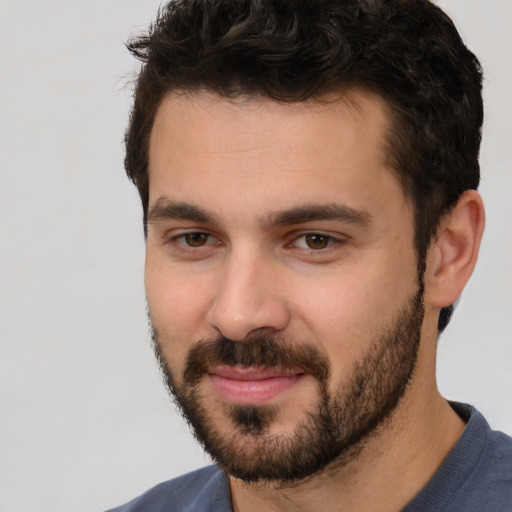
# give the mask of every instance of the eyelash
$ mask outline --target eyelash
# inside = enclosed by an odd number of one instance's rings
[[[286,245],[286,247],[294,247],[301,250],[307,251],[310,253],[318,253],[322,252],[324,253],[334,246],[344,242],[344,240],[340,238],[321,232],[315,232],[311,231],[306,233],[295,234],[295,236],[292,242]],[[297,244],[299,240],[304,239],[304,245],[308,245],[307,237],[314,238],[318,238],[327,243],[324,247],[317,247],[315,248],[307,246],[305,247],[299,247]]]
[[[183,232],[175,235],[168,238],[164,239],[166,244],[170,244],[176,247],[181,251],[196,253],[202,249],[204,251],[205,248],[211,248],[211,246],[223,245],[221,241],[217,241],[216,243],[209,243],[210,240],[215,239],[214,235],[206,231],[191,231],[187,232]],[[197,235],[207,237],[206,243],[202,245],[193,246],[186,242],[186,237],[199,236]]]
[[[330,250],[333,246],[337,246],[346,242],[346,240],[326,233],[313,231],[299,233],[295,233],[292,239],[283,246],[292,250],[294,248],[311,254],[315,254],[325,253]],[[179,248],[179,250],[192,253],[196,253],[207,248],[211,250],[211,246],[219,246],[223,244],[218,239],[216,243],[209,243],[210,240],[216,237],[207,231],[191,231],[178,234],[169,238],[167,243],[171,243]],[[318,237],[327,244],[323,247],[314,248],[310,247],[301,247],[296,244],[304,238],[304,245],[308,245],[307,237]],[[201,236],[207,237],[206,243],[195,246],[186,242],[186,237]]]

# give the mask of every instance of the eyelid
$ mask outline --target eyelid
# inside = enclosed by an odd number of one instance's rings
[[[330,232],[321,230],[316,230],[305,230],[297,231],[291,234],[289,238],[290,241],[286,243],[286,247],[294,247],[297,249],[309,252],[310,253],[319,253],[328,251],[331,248],[340,244],[342,244],[348,241],[350,237],[343,235],[339,233],[334,234]],[[325,237],[331,239],[332,243],[329,243],[325,248],[319,249],[315,249],[303,247],[298,247],[294,245],[298,240],[309,235],[316,235]]]
[[[288,234],[284,247],[285,249],[294,250],[305,255],[310,255],[319,257],[337,249],[341,245],[349,241],[350,237],[344,234],[321,230],[309,229],[301,229]],[[185,253],[193,253],[198,254],[202,252],[209,251],[218,246],[225,245],[218,234],[207,228],[190,227],[192,228],[174,228],[167,231],[162,235],[163,244],[173,247],[173,250]],[[304,248],[297,245],[298,241],[308,236],[314,236],[327,237],[329,241],[326,247],[315,248],[307,247],[304,241]],[[193,246],[185,242],[184,237],[191,234],[205,234],[208,238],[207,242],[203,245]]]
[[[171,229],[163,234],[162,239],[164,244],[173,244],[180,247],[181,250],[185,250],[196,251],[207,248],[211,248],[211,246],[218,245],[222,243],[218,236],[207,229],[201,228],[181,228],[177,229]],[[184,242],[184,237],[193,234],[204,234],[209,238],[208,242],[201,246],[196,247],[189,245]]]
[[[173,228],[168,230],[163,233],[162,238],[164,240],[168,240],[177,239],[185,235],[189,234],[198,233],[205,234],[209,236],[216,236],[209,229],[196,227],[192,227],[188,228]]]

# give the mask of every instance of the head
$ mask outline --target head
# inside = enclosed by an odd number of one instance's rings
[[[480,69],[475,58],[463,45],[449,18],[427,1],[255,1],[174,1],[161,11],[149,34],[131,42],[129,47],[143,62],[127,137],[126,169],[141,194],[147,239],[146,286],[156,348],[170,388],[201,442],[227,471],[246,480],[296,481],[335,463],[343,464],[390,419],[414,381],[427,314],[435,328],[443,329],[450,315],[426,312],[424,297],[428,251],[444,218],[457,207],[465,191],[478,187],[478,151],[482,118]]]

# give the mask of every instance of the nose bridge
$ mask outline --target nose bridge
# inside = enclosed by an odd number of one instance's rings
[[[242,341],[253,331],[260,329],[275,331],[283,329],[289,321],[289,313],[284,298],[277,286],[275,262],[270,257],[252,245],[248,244],[238,248],[233,248],[223,264],[223,271],[219,277],[215,298],[208,314],[208,322],[224,336],[235,341]]]

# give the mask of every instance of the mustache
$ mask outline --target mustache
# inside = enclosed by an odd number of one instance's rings
[[[224,337],[211,340],[198,342],[189,349],[183,373],[183,382],[187,385],[194,385],[213,367],[226,365],[231,366],[262,368],[277,368],[290,370],[300,368],[315,378],[324,385],[329,377],[329,366],[327,358],[314,346],[305,343],[295,344],[267,335],[263,336],[259,335],[243,342],[236,342]]]

